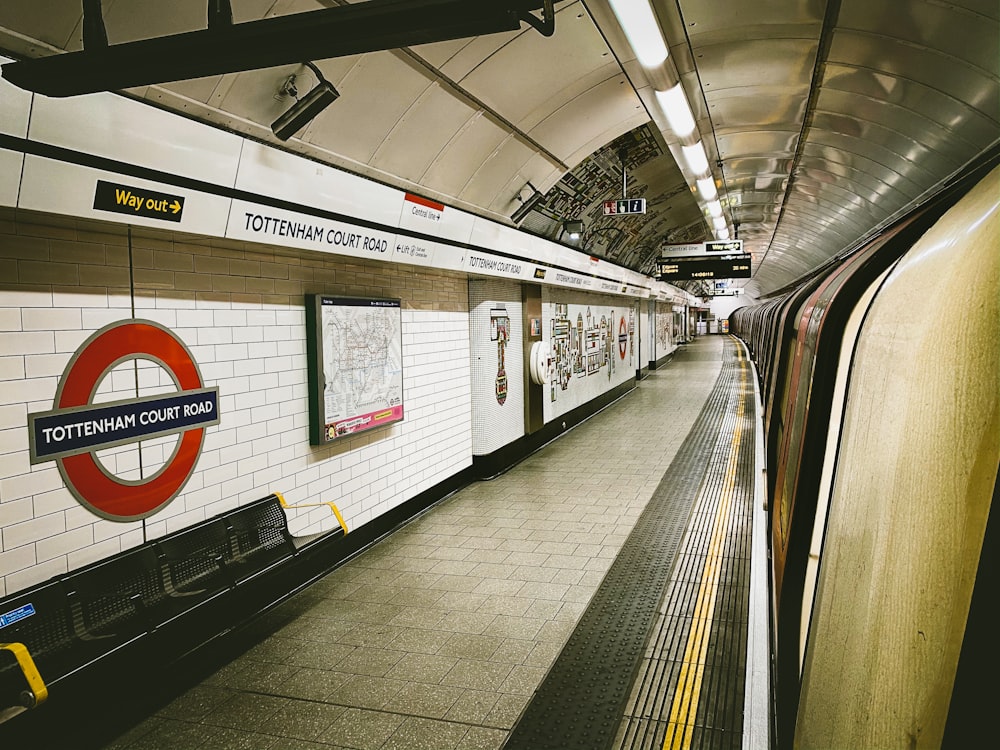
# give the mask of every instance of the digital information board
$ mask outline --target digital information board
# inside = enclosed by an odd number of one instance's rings
[[[722,278],[749,278],[751,274],[751,255],[747,253],[713,256],[701,256],[670,258],[661,258],[658,263],[658,276],[659,280],[668,282],[672,281],[695,280]]]
[[[310,440],[312,445],[323,445],[340,438],[403,420],[403,395],[401,302],[397,299],[359,299],[306,294],[307,350],[309,369]]]

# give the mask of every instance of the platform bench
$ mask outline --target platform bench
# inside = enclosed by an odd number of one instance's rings
[[[334,508],[341,526],[324,534],[301,538],[290,535],[284,508],[289,507],[279,494],[272,495],[48,581],[0,600],[0,720],[44,702],[49,687],[92,667],[121,651],[134,650],[136,658],[182,653],[231,626],[234,618],[247,618],[260,603],[272,600],[282,592],[260,590],[282,584],[274,574],[318,541],[347,533],[338,511]]]

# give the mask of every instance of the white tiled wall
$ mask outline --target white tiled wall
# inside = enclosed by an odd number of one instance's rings
[[[154,320],[173,330],[184,341],[199,364],[206,386],[219,386],[221,424],[208,428],[202,454],[189,482],[169,507],[142,522],[116,523],[95,516],[72,497],[53,462],[29,465],[27,413],[51,409],[59,377],[76,348],[97,328],[132,316],[129,286],[129,245],[125,227],[0,209],[0,597],[278,490],[292,503],[335,500],[352,530],[472,464],[469,317],[465,277],[221,240],[212,241],[143,229],[132,238],[135,317]],[[309,446],[304,298],[307,292],[402,299],[405,421],[320,448]],[[101,451],[100,459],[107,469],[127,479],[140,479],[140,456],[135,445]],[[136,372],[128,362],[104,378],[98,398],[105,400],[135,394]],[[308,533],[336,525],[328,508],[290,512],[292,533]],[[169,436],[142,443],[142,475],[147,477],[167,458],[177,437]],[[159,366],[144,362],[138,374],[140,396],[172,390],[168,376]]]

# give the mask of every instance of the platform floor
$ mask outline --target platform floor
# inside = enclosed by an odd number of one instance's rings
[[[723,387],[746,395],[747,381],[722,378],[724,360],[735,360],[738,347],[727,337],[711,336],[686,345],[665,368],[653,372],[632,393],[497,478],[465,488],[250,626],[233,658],[104,747],[149,750],[211,748],[239,749],[470,750],[522,747],[514,724],[537,709],[533,696],[550,672],[616,559],[658,492],[662,495],[665,476],[713,394]],[[677,724],[678,747],[738,747],[742,692],[722,701],[730,719],[724,745],[716,732],[693,732],[671,717],[674,699],[666,695],[678,685],[684,658],[675,648],[704,648],[691,633],[709,634],[692,616],[701,599],[691,599],[684,626],[670,631],[671,604],[657,594],[647,635],[621,702],[624,709],[612,730],[602,732],[617,747],[664,747],[669,724]],[[722,489],[705,502],[700,488],[683,515],[693,521],[676,552],[687,564],[656,571],[666,591],[702,591],[702,578],[736,582],[734,599],[717,598],[728,641],[745,640],[746,585],[743,578],[749,527],[735,510],[719,511]],[[731,419],[709,441],[717,457],[701,464],[720,465],[725,483],[735,421]],[[710,548],[727,549],[736,562],[710,562]],[[738,655],[725,680],[734,684],[743,680]],[[720,664],[723,644],[714,641],[707,659]],[[699,690],[709,695],[719,679],[709,678]],[[659,682],[653,693],[644,681],[650,674]],[[689,723],[706,722],[696,707]],[[671,631],[666,650],[656,638]],[[583,676],[599,685],[604,674]]]

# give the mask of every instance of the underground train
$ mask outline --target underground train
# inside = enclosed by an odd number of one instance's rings
[[[1000,446],[1000,153],[996,147],[912,211],[808,279],[756,305],[736,309],[729,318],[730,331],[742,339],[756,365],[764,427],[772,618],[772,677],[775,699],[773,745],[780,748],[980,747],[990,721],[998,649],[990,614],[997,596],[997,480]]]

